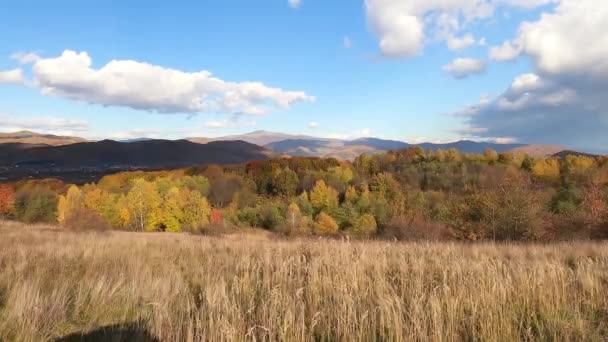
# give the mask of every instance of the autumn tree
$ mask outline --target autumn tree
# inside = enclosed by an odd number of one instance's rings
[[[358,237],[370,237],[376,234],[377,230],[377,224],[375,219],[373,215],[368,214],[364,214],[356,220],[352,228],[351,233]]]
[[[339,231],[339,227],[332,217],[324,213],[320,213],[317,217],[314,224],[313,228],[315,234],[320,235],[336,235]]]
[[[150,182],[140,178],[134,181],[132,187],[127,196],[127,201],[131,217],[138,230],[143,231],[147,230],[150,231],[156,229],[161,213],[161,198],[153,182]]]
[[[296,192],[299,180],[297,174],[289,168],[285,168],[274,171],[272,175],[272,193],[276,195],[288,198],[294,196]]]
[[[310,202],[316,214],[325,211],[330,211],[338,207],[338,200],[339,200],[337,191],[330,187],[322,180],[318,180],[310,194]]]
[[[58,216],[57,221],[63,225],[67,225],[79,212],[84,206],[81,190],[76,186],[72,185],[65,196],[60,196],[59,199],[57,211]]]
[[[560,164],[559,159],[555,158],[544,158],[536,161],[532,167],[532,174],[536,177],[552,182],[557,182],[560,178]]]
[[[57,222],[57,203],[58,201],[57,194],[50,190],[43,188],[35,187],[33,188],[26,188],[18,190],[15,195],[14,209],[17,220],[28,223],[44,222],[47,223]]]
[[[206,198],[201,195],[200,191],[184,189],[181,193],[181,201],[183,204],[183,216],[182,220],[185,227],[187,227],[191,230],[197,231],[202,227],[210,222],[211,208]]]
[[[497,152],[493,149],[489,148],[486,148],[484,152],[484,156],[487,161],[490,162],[494,162],[498,161],[499,156]]]
[[[14,210],[15,194],[14,188],[10,185],[6,184],[0,184],[0,217],[5,218],[13,214]]]
[[[302,219],[302,215],[300,209],[296,203],[292,203],[288,206],[286,214],[286,221],[289,228],[291,232],[299,230],[302,226],[303,221]]]

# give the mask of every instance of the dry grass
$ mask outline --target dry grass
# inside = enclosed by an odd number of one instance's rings
[[[123,328],[146,332],[149,340],[172,341],[274,340],[279,341],[427,341],[603,340],[608,339],[608,245],[590,243],[514,246],[371,242],[319,241],[304,240],[288,241],[273,240],[262,235],[240,235],[221,237],[203,237],[184,234],[77,233],[5,223],[0,225],[0,341],[52,341],[71,334],[87,333],[103,327],[113,326],[112,332]]]

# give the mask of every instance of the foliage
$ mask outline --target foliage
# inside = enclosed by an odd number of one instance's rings
[[[90,219],[90,225],[125,230],[178,232],[182,231],[207,232],[249,227],[262,228],[288,235],[307,234],[311,231],[323,235],[346,234],[359,237],[375,236],[414,239],[504,240],[543,240],[582,237],[600,237],[608,223],[606,197],[608,193],[608,158],[581,156],[539,158],[487,150],[482,154],[461,154],[455,149],[434,151],[414,147],[375,155],[361,155],[352,162],[339,162],[332,158],[280,158],[228,166],[208,165],[173,171],[129,172],[106,176],[97,183],[69,187],[57,180],[30,180],[0,187],[0,216],[26,221],[57,221],[66,226],[88,226],[85,221]]]
[[[17,220],[28,223],[49,222],[55,222],[57,218],[56,214],[58,199],[56,194],[46,189],[36,188],[31,189],[25,188],[17,192],[15,196],[14,208],[15,212],[15,216]]]
[[[14,211],[15,193],[14,189],[11,185],[7,184],[0,184],[0,217],[7,217],[12,215]]]
[[[339,226],[332,217],[324,213],[320,213],[316,218],[314,225],[314,233],[318,235],[336,235],[339,230]]]

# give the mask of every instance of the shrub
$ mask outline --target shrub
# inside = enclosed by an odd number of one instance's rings
[[[355,223],[351,229],[351,233],[355,236],[361,238],[370,237],[376,234],[377,230],[377,225],[374,216],[369,214],[365,214],[355,220]]]
[[[18,191],[15,198],[15,215],[18,220],[28,223],[53,223],[57,221],[56,211],[57,207],[57,195],[51,191],[40,189],[28,190],[30,189]]]
[[[320,235],[336,235],[339,231],[339,226],[332,217],[324,213],[320,213],[317,217],[313,228],[315,234]]]

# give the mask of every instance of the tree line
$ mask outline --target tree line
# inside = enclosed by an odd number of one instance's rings
[[[55,222],[73,229],[115,229],[141,231],[200,232],[235,230],[244,227],[262,228],[286,235],[352,236],[358,238],[380,237],[398,239],[521,240],[591,239],[608,237],[608,158],[572,155],[561,158],[537,158],[487,150],[482,154],[461,154],[456,149],[432,151],[415,147],[371,156],[363,155],[348,163],[329,158],[283,158],[226,166],[209,165],[165,172],[129,172],[105,176],[97,184],[68,185],[56,180],[32,180],[0,185],[0,216],[27,222]]]

